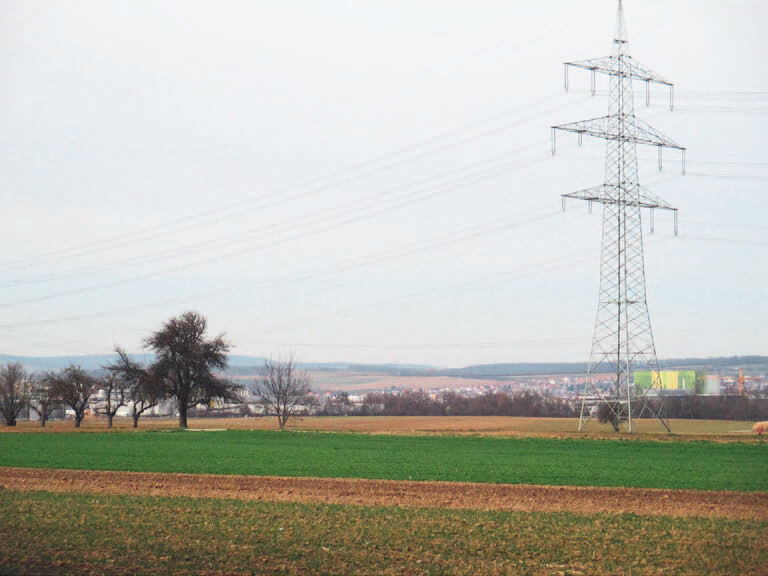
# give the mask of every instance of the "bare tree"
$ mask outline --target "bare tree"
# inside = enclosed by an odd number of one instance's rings
[[[79,366],[72,364],[59,372],[51,372],[46,375],[58,398],[75,412],[75,427],[79,429],[92,396],[99,390],[99,381],[84,370]]]
[[[260,377],[256,382],[254,391],[259,403],[263,406],[266,413],[273,414],[277,417],[280,430],[284,429],[286,424],[289,419],[314,404],[314,398],[312,394],[310,377],[306,371],[297,369],[295,362],[292,358],[285,361],[266,360],[261,372]]]
[[[104,414],[107,418],[107,427],[112,429],[114,417],[120,408],[127,405],[129,393],[129,384],[109,372],[99,380],[99,387],[103,394],[98,403],[96,409],[98,413]]]
[[[10,363],[0,368],[0,412],[5,420],[7,426],[15,426],[17,418],[23,409],[28,406],[29,402],[30,384],[28,375],[22,364],[18,363]]]
[[[139,419],[143,413],[157,405],[164,395],[162,378],[138,362],[130,358],[122,348],[118,347],[114,350],[118,357],[116,361],[106,367],[113,377],[122,381],[127,389],[127,400],[130,404],[133,427],[137,428]]]
[[[160,330],[153,333],[146,341],[147,346],[155,352],[157,359],[150,369],[153,374],[162,379],[168,396],[175,398],[179,417],[179,427],[187,428],[187,414],[189,409],[199,405],[208,405],[215,399],[238,402],[240,386],[219,374],[227,365],[227,354],[231,346],[221,333],[211,340],[206,339],[207,321],[203,316],[195,312],[188,312],[167,321]]]
[[[44,427],[54,412],[61,404],[61,400],[57,395],[55,388],[49,378],[43,377],[32,379],[31,386],[31,390],[29,407],[38,415],[41,426]]]

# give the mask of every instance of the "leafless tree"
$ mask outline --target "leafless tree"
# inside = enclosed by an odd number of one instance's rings
[[[77,365],[72,364],[59,372],[51,372],[46,375],[57,397],[75,412],[75,427],[79,429],[87,408],[93,396],[99,390],[99,381]]]
[[[231,346],[221,333],[211,340],[206,339],[207,321],[203,316],[195,312],[187,312],[167,321],[160,330],[153,333],[146,341],[147,346],[155,352],[157,359],[150,369],[153,374],[162,379],[167,395],[176,399],[180,427],[187,428],[187,414],[189,409],[199,405],[208,405],[215,399],[238,402],[240,386],[219,374],[227,365],[227,355]]]
[[[129,396],[129,384],[109,372],[99,379],[99,387],[103,395],[99,400],[96,409],[97,412],[103,414],[107,417],[107,427],[112,429],[114,417],[120,408],[126,406]]]
[[[298,369],[292,358],[285,361],[266,360],[255,386],[254,392],[259,402],[263,407],[266,413],[275,415],[278,420],[280,430],[284,429],[288,420],[314,404],[314,398],[312,394],[310,377],[306,371]]]
[[[30,399],[29,407],[38,415],[41,426],[44,427],[55,410],[61,405],[62,400],[58,397],[54,385],[46,376],[32,379]]]
[[[139,419],[143,413],[157,405],[164,395],[162,378],[138,362],[129,357],[127,353],[118,346],[115,350],[118,357],[115,362],[105,367],[112,376],[122,381],[127,389],[127,400],[131,407],[131,414],[134,428],[137,428]]]
[[[17,418],[23,409],[29,405],[30,384],[28,375],[22,364],[18,363],[10,363],[0,368],[0,412],[5,420],[7,426],[15,426]]]

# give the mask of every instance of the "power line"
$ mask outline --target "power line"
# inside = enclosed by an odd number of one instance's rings
[[[575,338],[521,339],[512,341],[448,343],[402,343],[382,344],[360,343],[318,343],[296,342],[258,341],[254,343],[265,344],[282,347],[311,348],[327,348],[389,350],[437,350],[460,349],[502,348],[525,347],[535,347],[545,345],[585,342],[586,338],[582,337]]]
[[[214,210],[174,219],[165,223],[143,228],[136,231],[117,235],[94,242],[10,261],[0,265],[0,273],[12,269],[21,269],[53,259],[57,261],[107,251],[119,246],[169,236],[198,226],[202,223],[215,223],[243,215],[264,207],[264,205],[250,206],[255,202],[273,196],[286,196],[278,201],[273,200],[269,206],[273,206],[348,184],[375,175],[390,171],[402,166],[505,131],[563,108],[564,104],[500,125],[495,125],[477,134],[472,134],[413,155],[400,158],[404,154],[427,147],[454,134],[459,134],[511,114],[506,112],[490,116],[478,122],[471,123],[420,142],[371,159],[332,172],[326,175],[307,179],[299,183],[256,195]],[[554,96],[548,96],[525,106],[535,107],[552,100]],[[376,166],[385,161],[390,161],[382,166]]]
[[[749,175],[717,174],[698,172],[686,172],[686,176],[687,175],[695,177],[712,178],[734,180],[746,180],[761,181],[768,180],[768,176]]]
[[[311,278],[318,275],[340,272],[410,255],[415,253],[433,250],[451,245],[476,239],[490,235],[504,232],[554,216],[557,212],[550,211],[546,212],[539,212],[521,220],[513,221],[506,219],[485,226],[463,229],[444,238],[436,239],[413,246],[406,246],[352,261],[322,268],[317,268],[307,272],[302,272],[275,279],[252,282],[246,285],[250,288],[267,286],[277,281],[281,281]],[[0,307],[12,307],[68,295],[78,294],[100,287],[96,286],[42,296],[35,298],[0,304]],[[229,286],[224,288],[205,292],[196,296],[224,295],[238,290]],[[169,303],[165,300],[161,305]]]
[[[263,249],[292,240],[304,238],[353,223],[372,218],[382,213],[410,206],[418,202],[422,202],[439,195],[454,191],[490,178],[495,178],[504,174],[507,170],[495,170],[468,178],[459,179],[448,186],[443,186],[427,188],[422,194],[398,201],[382,208],[377,208],[366,213],[344,218],[340,221],[329,224],[324,224],[313,229],[303,231],[286,238],[263,244],[257,247]],[[1,304],[0,307],[10,307],[67,296],[76,295],[96,290],[128,284],[196,267],[213,262],[218,262],[253,251],[255,247],[248,248],[218,254],[188,263],[145,274],[85,287],[62,291]]]
[[[164,306],[178,302],[178,300],[170,301],[166,300],[149,305],[142,305],[109,309],[91,313],[46,318],[21,322],[8,322],[0,324],[0,328],[36,326],[71,322],[137,312],[151,308]],[[525,268],[526,272],[535,271],[541,268],[546,269],[554,263],[567,260],[568,256],[533,264]],[[231,293],[229,286],[228,288],[217,289],[198,294],[198,297],[222,296]],[[520,271],[516,267],[500,272],[494,273],[491,278],[505,277]],[[269,284],[270,279],[251,283],[246,288],[260,287]],[[472,279],[467,281],[462,281],[459,286],[475,284],[483,279]],[[546,216],[534,217],[527,221],[521,221],[517,225],[526,225]],[[431,289],[426,292],[417,294],[427,294],[446,289],[445,288]],[[276,279],[278,281],[294,279],[293,275]],[[313,271],[308,273],[302,273],[301,276],[311,277],[317,272]],[[413,295],[397,296],[397,300],[413,297]],[[455,289],[457,285],[450,285],[448,289]],[[446,244],[450,243],[445,239]]]
[[[743,224],[731,224],[719,222],[713,222],[693,220],[686,220],[686,225],[691,224],[695,225],[708,226],[722,228],[733,228],[753,230],[768,230],[768,226],[759,226]]]
[[[758,247],[768,246],[768,240],[760,241],[719,237],[707,236],[703,236],[681,235],[680,237],[685,240],[691,240],[708,242],[723,243],[737,245],[746,245]]]
[[[758,115],[763,115],[768,114],[768,107],[753,107],[717,106],[712,106],[700,105],[696,106],[688,105],[677,105],[674,111],[681,112],[706,113],[732,113]],[[664,105],[651,105],[650,108],[664,108]]]
[[[594,250],[580,251],[568,255],[550,259],[520,267],[511,268],[485,276],[477,277],[424,290],[403,294],[393,297],[351,307],[329,313],[324,313],[303,317],[296,319],[264,326],[261,330],[266,331],[280,330],[297,325],[305,326],[315,322],[336,319],[364,310],[383,307],[409,300],[433,295],[446,292],[461,291],[486,286],[489,282],[517,280],[533,274],[537,274],[584,261],[594,255],[595,249]]]
[[[332,206],[323,211],[267,226],[260,226],[249,229],[230,239],[222,237],[202,240],[180,247],[158,251],[154,254],[134,256],[125,259],[24,278],[18,278],[0,283],[6,286],[19,286],[75,277],[79,277],[85,273],[100,272],[147,264],[190,254],[200,255],[201,252],[215,250],[229,246],[246,245],[253,239],[262,241],[261,247],[281,244],[286,240],[270,240],[270,235],[291,232],[301,227],[316,224],[328,225],[332,218],[346,220],[376,209],[379,205],[385,207],[404,200],[419,200],[414,194],[442,186],[448,186],[482,175],[493,176],[496,169],[501,173],[508,172],[510,167],[516,168],[525,167],[526,160],[519,164],[513,164],[512,158],[532,149],[530,146],[512,151],[495,155],[482,161],[468,164],[457,169],[436,174],[409,185],[396,187],[383,192],[376,191],[364,197],[355,199],[340,206]],[[363,210],[357,214],[356,209]]]

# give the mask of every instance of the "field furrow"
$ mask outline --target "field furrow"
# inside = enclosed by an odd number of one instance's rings
[[[721,517],[735,519],[768,520],[768,493],[557,486],[511,485],[458,482],[425,482],[337,478],[272,477],[65,470],[46,470],[23,468],[0,468],[0,486],[14,490],[100,493],[163,496],[205,497],[308,503],[325,503],[376,506],[420,507],[517,511],[566,511],[584,514],[597,513],[627,513],[684,517]]]

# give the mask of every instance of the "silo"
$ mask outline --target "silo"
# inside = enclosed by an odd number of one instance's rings
[[[706,377],[706,381],[705,394],[710,395],[720,395],[721,391],[720,384],[720,379],[719,375],[713,374],[708,374]]]

